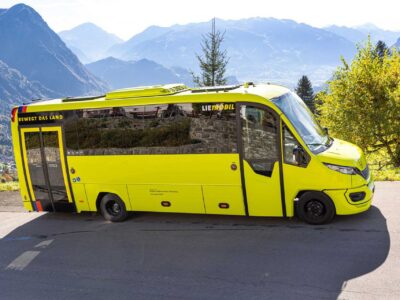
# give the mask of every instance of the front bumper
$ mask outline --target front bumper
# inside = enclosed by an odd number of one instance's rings
[[[368,210],[371,205],[375,189],[374,183],[372,179],[368,184],[356,188],[336,190],[324,190],[324,192],[331,198],[335,205],[337,215],[348,215],[360,213]],[[352,201],[350,195],[355,193],[365,193],[365,197],[361,200],[357,201]]]

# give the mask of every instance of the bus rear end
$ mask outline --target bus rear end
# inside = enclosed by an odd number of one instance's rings
[[[68,178],[67,177],[66,157],[64,153],[61,122],[62,120],[62,114],[58,112],[29,112],[29,106],[21,106],[13,108],[11,115],[11,128],[14,153],[20,184],[20,190],[24,206],[28,211],[71,211],[75,210]]]

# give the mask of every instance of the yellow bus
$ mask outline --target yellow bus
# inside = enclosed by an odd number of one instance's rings
[[[122,89],[97,97],[68,98],[34,102],[12,109],[11,124],[15,159],[19,175],[23,204],[28,211],[54,211],[63,210],[100,212],[107,220],[115,222],[124,220],[130,212],[170,212],[179,213],[285,217],[297,216],[309,224],[323,224],[331,221],[335,215],[355,214],[365,211],[370,207],[375,187],[364,155],[359,147],[332,137],[319,124],[301,99],[287,88],[275,85],[246,83],[242,85],[190,89],[180,84]]]

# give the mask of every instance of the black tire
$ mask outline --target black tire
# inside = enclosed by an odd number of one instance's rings
[[[101,200],[100,205],[100,209],[101,213],[106,220],[113,222],[121,222],[125,220],[128,216],[128,215],[125,204],[124,203],[117,195],[113,194],[105,194]]]
[[[331,222],[336,214],[336,210],[334,204],[330,198],[325,194],[321,192],[305,192],[296,203],[296,213],[299,218],[307,223],[314,225],[318,225],[325,224]]]

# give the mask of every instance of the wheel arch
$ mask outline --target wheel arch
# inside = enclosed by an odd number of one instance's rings
[[[85,184],[85,190],[88,203],[90,207],[91,211],[99,211],[101,199],[108,194],[112,194],[119,197],[124,203],[127,210],[130,211],[132,210],[130,196],[128,192],[127,185],[121,184],[106,184],[108,183],[102,184],[97,183],[95,184]]]
[[[306,193],[311,193],[320,194],[324,196],[325,197],[329,198],[329,199],[335,206],[335,203],[331,197],[322,190],[301,190],[296,194],[295,199],[300,199],[300,197],[304,195]],[[295,202],[297,202],[296,200]]]
[[[330,208],[331,213],[326,213],[332,217],[326,219],[328,220],[323,222],[319,224],[322,224],[329,223],[333,218],[336,214],[336,207],[335,203],[330,196],[323,191],[317,190],[305,190],[299,192],[296,196],[297,201],[295,201],[294,208],[295,216],[298,217],[304,221],[311,224],[317,224],[319,223],[311,223],[304,219],[304,214],[299,212],[302,210],[305,203],[309,201],[316,200],[320,202],[325,203],[325,208]]]
[[[109,192],[99,192],[96,198],[96,211],[99,212],[100,210],[100,203],[102,199],[105,195],[110,194]]]
[[[129,201],[128,201],[122,197],[121,196],[118,192],[112,191],[103,191],[99,192],[96,198],[96,209],[99,213],[100,209],[100,205],[101,201],[105,196],[110,195],[114,195],[118,197],[124,204],[128,211],[129,209]]]

